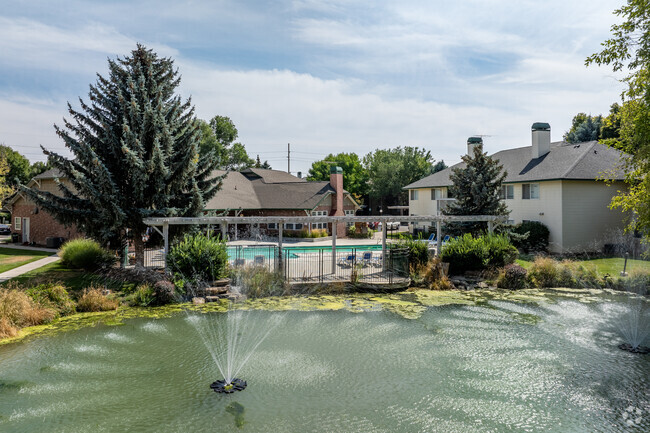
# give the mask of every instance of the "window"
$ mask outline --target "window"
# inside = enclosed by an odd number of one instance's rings
[[[528,184],[522,184],[522,199],[539,199],[540,196],[539,191],[539,184],[537,183],[532,183]]]
[[[417,190],[411,190],[410,193],[410,199],[413,200],[418,200],[418,195],[419,191]]]
[[[329,223],[323,222],[319,223],[312,223],[311,225],[311,229],[326,229],[328,224]],[[313,216],[327,216],[329,212],[325,211],[312,211],[311,214]]]
[[[268,223],[267,225],[267,229],[269,229],[273,230],[277,229],[277,223]]]
[[[285,223],[284,228],[287,230],[300,230],[303,228],[303,224],[301,223]]]
[[[434,188],[432,189],[431,190],[431,200],[438,200],[442,198],[442,189],[438,188]]]
[[[21,217],[15,217],[14,222],[14,230],[16,231],[20,231],[21,229]]]
[[[353,210],[344,210],[345,217],[346,216],[353,216],[355,215],[355,211]],[[354,222],[348,222],[347,225],[347,227],[350,227],[354,225]]]
[[[514,199],[514,186],[512,185],[503,185],[500,192],[500,199]]]

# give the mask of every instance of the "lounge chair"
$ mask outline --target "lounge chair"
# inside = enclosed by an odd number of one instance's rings
[[[246,260],[242,258],[238,258],[234,260],[234,267],[241,267],[245,265],[246,261]]]
[[[347,266],[351,267],[354,265],[355,261],[355,256],[354,254],[350,254],[345,257],[341,257],[338,261],[337,263],[342,266]]]
[[[364,252],[362,256],[361,263],[362,261],[363,266],[368,266],[372,263],[373,257],[372,258],[373,253],[371,252]]]

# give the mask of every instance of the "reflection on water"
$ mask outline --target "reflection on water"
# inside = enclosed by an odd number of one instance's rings
[[[583,296],[534,296],[535,302],[518,302],[493,296],[473,305],[418,306],[403,299],[393,310],[388,301],[398,299],[389,295],[376,304],[325,297],[322,302],[332,306],[348,303],[353,311],[288,311],[283,321],[253,354],[241,373],[249,383],[247,390],[234,396],[213,393],[208,385],[220,374],[207,348],[183,312],[166,319],[130,319],[122,326],[98,326],[0,347],[0,432],[138,431],[145,432],[229,431],[235,429],[250,432],[400,432],[598,431],[603,432],[650,432],[650,356],[637,355],[618,350],[621,335],[613,318],[625,313],[631,305],[624,296],[593,293]],[[277,313],[271,311],[250,311],[253,322],[265,324]],[[215,327],[227,324],[227,313],[212,313]],[[430,294],[414,294],[408,296],[433,302]]]

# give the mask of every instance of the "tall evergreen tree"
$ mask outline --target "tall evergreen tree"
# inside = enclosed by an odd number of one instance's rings
[[[450,179],[453,183],[449,191],[451,197],[456,198],[442,212],[447,215],[502,215],[507,216],[509,212],[505,204],[500,198],[500,191],[507,174],[499,163],[483,152],[481,146],[474,146],[473,154],[461,157],[466,166],[452,169]],[[447,229],[454,234],[459,234],[470,231],[474,233],[487,229],[487,223],[458,223],[448,224]]]
[[[199,128],[190,99],[184,102],[174,92],[180,81],[180,77],[170,58],[160,58],[152,51],[138,44],[131,56],[108,61],[109,75],[107,79],[98,74],[97,84],[90,86],[89,104],[80,99],[81,111],[75,111],[69,103],[68,110],[74,121],[64,120],[64,128],[55,125],[55,130],[75,157],[70,159],[43,149],[51,165],[59,170],[70,183],[58,182],[62,196],[21,186],[21,191],[64,224],[76,223],[81,230],[105,244],[110,243],[112,248],[129,238],[134,240],[137,264],[143,264],[143,235],[147,227],[142,218],[169,216],[196,216],[204,207],[204,202],[215,194],[220,185],[219,178],[209,178],[214,162],[214,154],[208,153],[199,157],[198,141]]]

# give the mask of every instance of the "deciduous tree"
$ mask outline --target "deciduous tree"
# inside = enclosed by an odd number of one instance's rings
[[[309,170],[307,180],[320,181],[326,181],[330,179],[330,169],[332,165],[341,167],[343,171],[343,182],[344,188],[354,196],[357,201],[360,201],[361,197],[368,193],[368,172],[363,166],[361,160],[357,154],[353,153],[340,153],[336,155],[328,154],[323,160],[314,162]]]
[[[586,59],[586,65],[610,65],[615,72],[623,71],[627,74],[620,81],[626,86],[622,95],[623,103],[620,109],[620,139],[610,140],[609,144],[627,153],[627,165],[626,182],[629,190],[620,192],[612,201],[611,206],[627,212],[633,216],[629,222],[628,228],[643,231],[648,241],[650,236],[650,2],[646,0],[628,0],[627,4],[613,12],[623,21],[611,27],[612,37],[602,43],[602,50]]]
[[[379,199],[386,205],[406,205],[408,202],[407,193],[401,188],[433,173],[433,165],[434,161],[429,151],[415,147],[408,147],[383,150],[379,149],[369,154],[364,157],[364,165],[368,171],[369,177],[369,193],[371,197]]]

